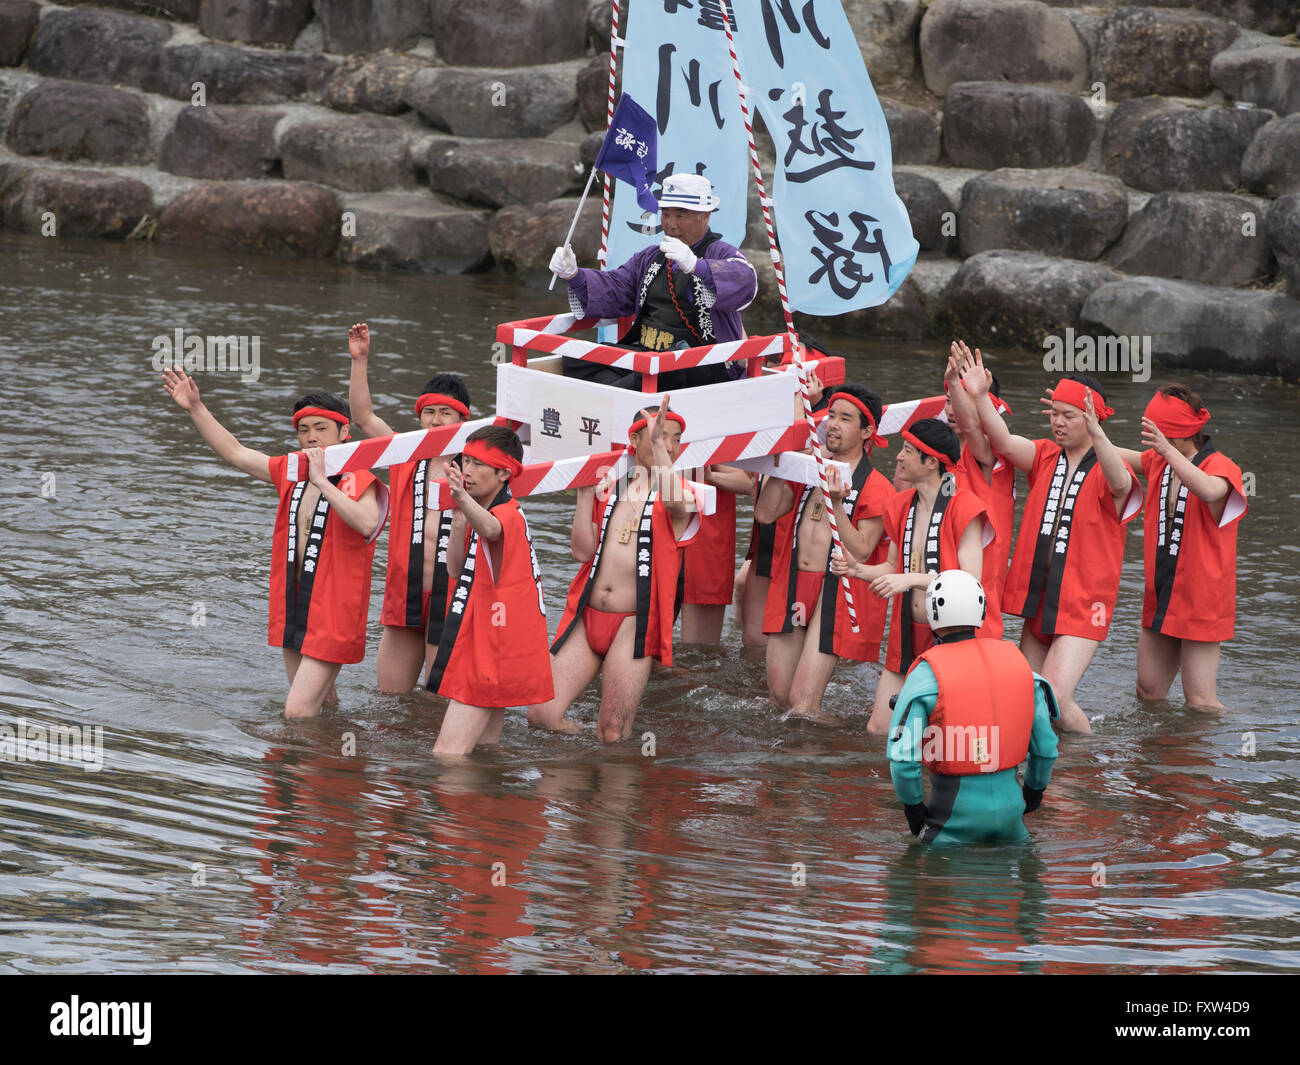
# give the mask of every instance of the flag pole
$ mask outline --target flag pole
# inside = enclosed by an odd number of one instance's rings
[[[759,195],[787,333],[794,354],[793,361],[798,374],[804,416],[818,469],[820,489],[827,501],[827,513],[833,546],[845,555],[833,507],[829,500],[826,459],[820,445],[809,399],[807,371],[803,360],[803,348],[797,337],[785,282],[783,266],[770,211],[771,201],[766,194],[745,89],[741,75],[732,29],[729,6],[725,0],[720,4],[723,15],[727,44],[738,89],[743,120],[748,137],[749,153]],[[848,576],[840,578],[851,630],[856,634],[859,629]]]
[[[607,114],[606,137],[611,126],[615,108],[616,72],[617,49],[622,43],[619,34],[620,0],[613,0],[608,73]],[[612,179],[605,173],[603,182],[601,228],[601,244],[598,257],[599,269],[604,270],[606,266],[610,224],[612,195]]]
[[[568,246],[573,236],[583,206],[588,195],[597,170],[593,164],[585,187],[565,238],[561,247]],[[548,291],[553,289],[558,275],[553,272]]]

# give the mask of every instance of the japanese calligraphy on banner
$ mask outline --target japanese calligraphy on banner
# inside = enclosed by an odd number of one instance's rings
[[[651,112],[658,130],[657,169],[651,184],[656,197],[661,193],[663,179],[675,173],[697,173],[709,178],[721,203],[710,219],[710,228],[738,247],[743,241],[746,226],[747,142],[726,42],[720,0],[631,0],[623,57],[622,90]],[[663,238],[659,218],[640,207],[631,188],[615,189],[607,264],[614,269],[636,252]]]
[[[895,192],[892,176],[892,153],[886,121],[840,0],[754,0],[745,4],[735,27],[742,77],[751,88],[750,107],[757,108],[775,143],[778,164],[773,191],[777,232],[792,309],[816,315],[831,315],[884,303],[904,281],[919,252],[905,208]]]

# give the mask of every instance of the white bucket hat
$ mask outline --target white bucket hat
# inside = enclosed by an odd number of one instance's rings
[[[661,194],[658,198],[660,209],[672,207],[701,212],[711,212],[721,204],[719,198],[712,194],[712,186],[710,181],[701,175],[694,174],[670,175],[664,179]]]

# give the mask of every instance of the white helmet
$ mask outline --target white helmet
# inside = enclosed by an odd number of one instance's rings
[[[926,588],[926,614],[932,631],[948,627],[968,627],[979,628],[984,622],[986,611],[986,598],[979,580],[960,568],[941,571]]]

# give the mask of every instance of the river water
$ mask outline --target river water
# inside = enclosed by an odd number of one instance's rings
[[[0,725],[101,727],[103,765],[0,760],[0,972],[130,972],[917,971],[1056,972],[1293,971],[1300,967],[1300,739],[1296,623],[1300,537],[1294,455],[1300,392],[1268,378],[1183,374],[1212,408],[1220,447],[1255,477],[1256,492],[1240,532],[1238,637],[1224,648],[1219,697],[1233,709],[1216,718],[1173,707],[1141,709],[1132,692],[1141,595],[1140,536],[1131,534],[1115,624],[1078,692],[1096,733],[1067,737],[1028,845],[925,852],[907,834],[880,745],[864,735],[875,675],[866,665],[837,671],[826,704],[849,720],[838,732],[782,724],[766,700],[761,657],[743,653],[729,617],[722,649],[681,649],[675,667],[652,676],[632,742],[606,749],[594,739],[594,688],[574,708],[589,729],[576,739],[533,732],[514,714],[499,746],[450,769],[430,758],[440,710],[421,699],[380,696],[373,675],[385,546],[377,553],[368,660],[340,674],[341,707],[310,723],[284,721],[281,655],[265,646],[266,579],[275,494],[217,461],[164,393],[150,363],[157,334],[260,335],[260,378],[200,374],[203,399],[242,442],[276,455],[296,446],[287,415],[293,398],[314,386],[347,392],[346,327],[365,319],[375,335],[370,375],[378,409],[398,428],[414,428],[409,403],[435,367],[465,373],[480,413],[491,407],[494,324],[563,308],[563,298],[490,276],[441,278],[0,233],[0,390],[7,466],[0,517]],[[935,392],[941,352],[841,337],[829,345],[888,400]],[[553,628],[575,566],[568,553],[569,497],[528,500]],[[1017,432],[1039,435],[1040,355],[994,353]],[[1171,379],[1158,371],[1149,385],[1111,374],[1112,438],[1139,448],[1138,417],[1153,387]],[[655,757],[642,755],[643,733],[654,733]]]

